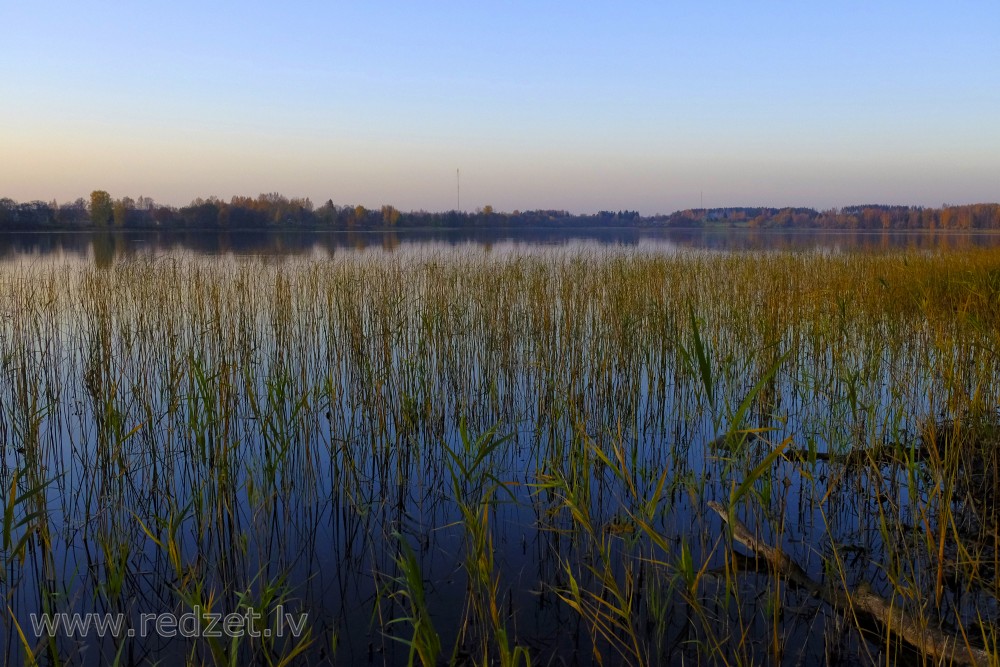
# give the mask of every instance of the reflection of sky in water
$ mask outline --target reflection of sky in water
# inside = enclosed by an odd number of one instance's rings
[[[667,255],[696,260],[711,252],[684,250],[670,240],[644,239],[631,246],[579,239],[559,245],[430,241],[356,250],[313,245],[308,253],[254,260],[233,252],[211,257],[180,245],[94,272],[94,254],[19,254],[1,267],[5,299],[0,339],[5,354],[3,482],[27,459],[21,443],[29,415],[40,419],[40,463],[54,483],[48,497],[57,573],[81,608],[102,595],[107,558],[82,537],[106,531],[129,550],[131,607],[146,612],[170,609],[172,572],[134,520],[152,525],[169,511],[186,512],[178,538],[189,563],[205,556],[208,585],[254,589],[254,577],[287,574],[292,597],[323,630],[338,632],[342,660],[404,661],[406,651],[371,626],[393,584],[398,532],[418,553],[444,646],[452,646],[465,603],[464,534],[442,447],[461,452],[460,421],[466,419],[474,436],[497,423],[509,440],[485,459],[492,481],[503,483],[488,514],[501,601],[520,637],[548,656],[570,649],[590,654],[587,629],[566,633],[569,616],[550,586],[566,586],[566,566],[585,571],[591,557],[560,496],[546,481],[558,475],[579,481],[593,525],[623,565],[675,558],[617,527],[665,482],[651,524],[673,549],[687,543],[698,563],[709,562],[708,595],[725,589],[710,572],[722,563],[719,520],[703,511],[707,500],[725,499],[756,462],[787,437],[796,449],[837,456],[855,448],[915,439],[922,419],[941,407],[928,397],[943,395],[925,333],[899,347],[824,348],[791,360],[770,389],[774,418],[763,408],[751,410],[750,425],[767,430],[749,444],[749,462],[715,440],[726,420],[707,408],[695,383],[678,375],[676,348],[620,349],[608,345],[614,324],[589,311],[560,325],[580,340],[551,349],[530,331],[541,324],[527,293],[497,294],[494,301],[463,303],[458,291],[443,310],[427,299],[436,288],[426,267],[441,264],[488,272],[528,260],[546,276],[547,315],[561,322],[573,293],[554,267],[568,263]],[[814,577],[821,578],[832,543],[857,557],[851,576],[885,586],[887,555],[877,497],[898,501],[904,532],[920,529],[915,507],[926,500],[928,478],[896,463],[856,469],[821,461],[778,462],[740,514],[769,541],[780,542]],[[761,369],[752,349],[731,345],[728,380],[717,387],[717,405],[737,406]],[[655,626],[663,652],[682,652],[694,632],[666,580],[656,593],[667,598],[667,624]],[[29,410],[19,403],[14,357],[24,349],[33,365],[26,378],[37,386],[41,402]],[[37,609],[38,570],[26,568],[11,600],[19,618]],[[93,462],[106,458],[99,423],[121,419],[119,449],[112,468],[95,472]],[[383,282],[321,282],[318,290],[302,276],[324,264],[357,280],[371,272]],[[822,656],[824,638],[806,617],[789,619],[787,631]],[[590,447],[623,452],[628,480],[581,454]],[[109,404],[96,403],[87,388],[93,373],[116,385]],[[740,338],[718,314],[704,325],[723,342]],[[493,322],[519,324],[511,358]],[[123,307],[101,320],[90,306],[103,300],[104,289]],[[923,587],[929,556],[914,547],[913,579]],[[231,421],[222,432],[211,401],[230,401]],[[862,410],[845,405],[846,368]],[[750,607],[758,580],[740,580]],[[143,285],[159,279],[168,303]],[[233,449],[221,464],[213,452],[222,442]],[[220,485],[219,466],[228,466],[229,486]],[[393,307],[379,311],[378,300],[391,297]],[[295,316],[283,321],[279,310],[291,306]],[[591,574],[580,585],[600,588]]]
[[[584,245],[636,247],[648,252],[706,249],[718,251],[776,250],[847,252],[852,250],[933,249],[992,247],[1000,245],[1000,234],[948,232],[881,232],[792,230],[620,228],[606,229],[593,228],[576,230],[545,229],[525,230],[416,230],[328,232],[292,231],[210,233],[194,231],[153,232],[119,231],[100,233],[0,233],[0,262],[20,256],[83,255],[102,265],[119,257],[161,255],[187,249],[196,254],[317,257],[360,251],[407,251],[414,246],[447,249],[467,246],[491,251],[531,253],[537,247]]]

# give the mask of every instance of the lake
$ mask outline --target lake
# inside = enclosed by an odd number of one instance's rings
[[[0,479],[4,500],[0,589],[9,607],[0,646],[9,662],[151,664],[157,661],[335,664],[486,664],[880,663],[925,654],[952,661],[996,652],[998,550],[995,545],[1000,433],[1000,253],[995,236],[660,231],[471,235],[454,232],[236,235],[114,233],[0,236]],[[123,625],[118,633],[34,632],[42,613],[63,621],[88,613]],[[944,646],[917,643],[887,619],[934,629]],[[231,631],[213,637],[204,631],[215,616],[231,616]]]
[[[327,255],[342,251],[378,248],[391,251],[403,246],[429,244],[446,246],[479,245],[551,246],[575,242],[631,246],[650,243],[682,249],[745,250],[868,250],[996,247],[1000,242],[1000,234],[982,232],[902,231],[842,231],[798,230],[624,228],[607,229],[457,230],[342,231],[333,232],[283,231],[259,232],[141,231],[0,233],[0,258],[55,254],[82,255],[103,263],[121,257],[168,252],[175,249],[185,249],[198,254],[279,255]]]

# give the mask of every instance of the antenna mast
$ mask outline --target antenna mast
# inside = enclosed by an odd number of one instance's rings
[[[457,203],[456,210],[461,211],[460,202],[460,170],[456,168],[456,189]]]

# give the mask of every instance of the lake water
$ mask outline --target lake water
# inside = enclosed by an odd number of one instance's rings
[[[0,233],[0,258],[54,254],[77,255],[93,258],[97,263],[106,263],[120,257],[163,253],[180,249],[200,254],[218,255],[223,254],[280,256],[285,255],[327,255],[347,251],[380,248],[387,251],[413,245],[456,246],[547,246],[581,243],[630,246],[654,244],[664,248],[726,250],[866,250],[995,247],[1000,245],[1000,234],[976,232],[880,232],[797,230],[612,228],[610,228],[574,230],[548,229],[516,231],[502,230],[427,230],[331,232],[288,231],[223,233],[188,231],[153,232],[143,231]]]
[[[25,658],[13,621],[27,629],[29,614],[52,608],[77,612],[184,613],[197,603],[225,612],[274,606],[308,615],[313,637],[304,664],[406,664],[417,608],[401,562],[411,548],[446,659],[457,645],[459,658],[498,637],[490,615],[541,664],[593,664],[598,647],[608,664],[630,660],[630,640],[652,664],[695,662],[718,641],[726,659],[879,663],[880,649],[846,630],[842,617],[806,595],[776,591],[765,569],[735,576],[723,529],[705,502],[746,495],[738,513],[764,540],[781,545],[817,580],[844,571],[848,583],[933,591],[935,557],[920,540],[935,528],[938,479],[917,458],[926,421],[955,415],[958,394],[995,402],[998,387],[988,279],[953,313],[934,310],[937,275],[923,292],[908,293],[907,268],[877,264],[871,279],[844,292],[812,278],[798,292],[796,266],[830,268],[830,280],[854,279],[833,257],[860,250],[859,271],[869,270],[866,256],[892,250],[1000,248],[1000,235],[624,230],[472,234],[458,232],[224,235],[124,233],[0,235],[0,427],[0,485],[11,508],[0,589],[13,611],[0,629],[4,657]],[[126,664],[181,659],[193,651],[210,663],[213,647],[169,637],[125,642],[59,638],[56,651],[68,660],[102,665],[123,647]],[[955,615],[998,617],[996,601],[961,581],[941,594]],[[758,432],[729,441],[718,437],[773,362],[782,370],[760,386],[745,419]],[[896,318],[868,310],[862,293],[885,288],[914,299]],[[293,642],[239,644],[243,659],[277,655]],[[632,636],[612,622],[617,608],[628,603]],[[870,453],[879,443],[912,454],[908,461]],[[870,454],[866,466],[844,462],[854,447]],[[798,453],[758,465],[780,444]],[[44,483],[44,501],[33,515],[31,491]],[[774,656],[776,631],[788,653]],[[760,481],[741,486],[756,469]],[[487,586],[471,571],[482,566]]]

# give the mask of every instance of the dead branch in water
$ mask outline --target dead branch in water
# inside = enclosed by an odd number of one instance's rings
[[[718,514],[730,526],[733,539],[770,564],[776,575],[780,575],[834,607],[850,613],[861,612],[868,614],[884,625],[887,630],[934,660],[949,664],[972,665],[990,665],[994,663],[989,651],[971,646],[965,638],[956,636],[926,625],[899,605],[894,605],[875,592],[866,584],[859,585],[854,591],[850,592],[831,586],[824,586],[812,580],[799,565],[779,548],[763,543],[738,519],[730,514],[721,504],[710,500],[707,505]]]

